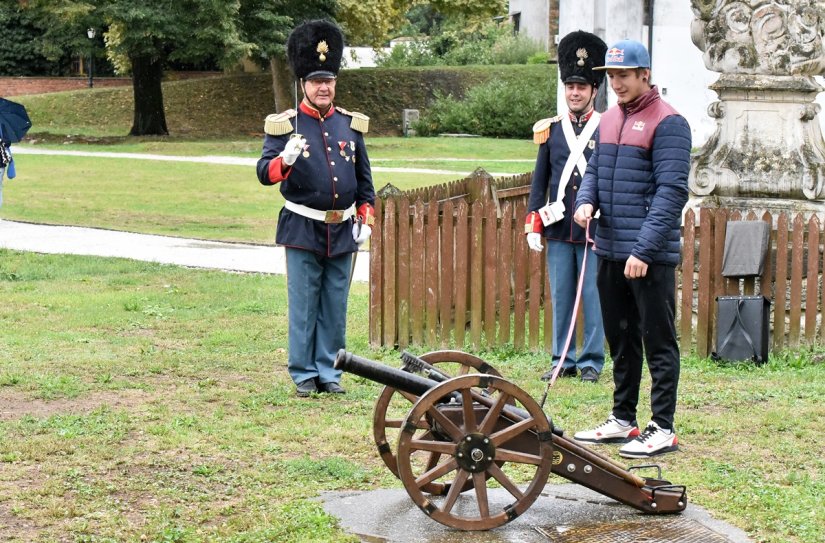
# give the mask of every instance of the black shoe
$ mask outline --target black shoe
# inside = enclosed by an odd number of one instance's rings
[[[563,367],[559,373],[558,378],[566,377],[576,377],[577,373],[575,365],[570,367]],[[551,368],[551,369],[540,377],[542,381],[550,381],[555,368]]]
[[[581,370],[581,381],[584,382],[596,383],[599,378],[599,374],[594,368],[590,367],[586,367]]]
[[[347,392],[336,382],[330,382],[326,383],[322,383],[321,386],[324,392],[335,394],[344,394]]]
[[[307,397],[313,393],[318,392],[314,379],[310,378],[297,384],[296,387],[296,393],[298,397]]]

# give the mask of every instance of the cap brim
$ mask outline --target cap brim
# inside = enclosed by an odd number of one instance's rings
[[[567,83],[575,83],[594,84],[594,83],[581,76],[569,76],[569,77],[563,80],[562,83],[566,84]]]
[[[611,69],[635,69],[642,68],[639,66],[629,66],[619,65],[621,66],[607,65],[609,66],[605,66],[595,67],[592,69],[595,71],[599,71]],[[645,69],[647,69],[646,66]]]
[[[304,80],[321,79],[335,79],[337,78],[336,74],[328,71],[316,71],[308,74],[304,76]]]

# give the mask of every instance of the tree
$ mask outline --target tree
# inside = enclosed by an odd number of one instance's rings
[[[241,0],[240,25],[242,38],[252,45],[250,55],[263,67],[268,67],[272,77],[275,110],[281,111],[294,102],[293,78],[286,62],[285,45],[290,31],[302,21],[319,18],[333,18],[336,10],[336,0]]]
[[[54,42],[70,28],[73,34],[82,35],[88,26],[103,30],[108,57],[122,69],[131,69],[134,97],[134,116],[130,135],[168,135],[164,110],[161,84],[165,63],[169,60],[197,62],[216,55],[224,66],[234,62],[251,47],[240,38],[238,27],[239,0],[144,0],[137,2],[130,0],[30,0],[27,5],[43,18],[52,21],[42,39]]]

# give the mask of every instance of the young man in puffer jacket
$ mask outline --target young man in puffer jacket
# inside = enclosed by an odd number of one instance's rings
[[[575,221],[583,226],[599,211],[595,250],[599,257],[597,281],[605,331],[614,365],[614,400],[612,413],[604,423],[593,429],[576,433],[575,440],[593,443],[624,442],[618,453],[627,458],[645,458],[679,449],[674,422],[680,366],[680,358],[675,325],[675,266],[679,263],[681,213],[688,199],[688,177],[692,134],[686,120],[661,99],[657,87],[650,83],[650,57],[643,44],[625,39],[607,50],[604,66],[611,86],[618,98],[618,104],[602,115],[596,147],[589,162],[576,202]],[[635,417],[645,354],[652,380],[651,395],[652,419],[641,433]]]

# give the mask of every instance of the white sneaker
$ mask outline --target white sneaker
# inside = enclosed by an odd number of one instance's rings
[[[619,452],[620,456],[628,458],[646,458],[665,453],[672,452],[678,450],[678,440],[674,430],[668,431],[662,429],[656,422],[651,421],[643,432],[635,439],[620,448]]]
[[[626,426],[618,422],[615,416],[611,414],[604,423],[591,430],[577,432],[574,436],[574,440],[583,442],[594,443],[625,443],[634,438],[640,435],[640,431],[636,424],[632,422]]]

